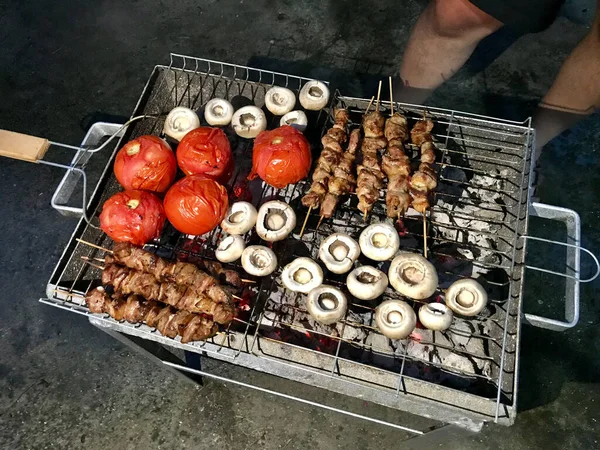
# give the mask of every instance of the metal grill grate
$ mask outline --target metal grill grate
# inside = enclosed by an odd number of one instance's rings
[[[339,380],[340,384],[323,383],[323,387],[356,396],[357,385],[399,398],[404,394],[435,401],[485,419],[511,419],[516,401],[516,376],[521,304],[524,246],[518,236],[525,235],[531,128],[529,122],[517,123],[433,108],[426,112],[435,123],[434,136],[440,149],[440,182],[433,207],[428,216],[428,253],[439,271],[442,288],[461,277],[481,275],[494,301],[482,316],[470,319],[456,319],[451,329],[443,333],[419,329],[409,340],[390,342],[374,328],[372,304],[353,303],[346,318],[336,327],[320,327],[306,316],[302,296],[286,291],[279,283],[277,274],[246,287],[241,297],[249,300],[249,308],[225,331],[209,341],[184,344],[161,336],[157,331],[144,325],[119,324],[120,331],[251,367],[292,377],[292,370],[280,372],[282,365]],[[308,79],[172,54],[169,66],[156,66],[133,115],[152,115],[130,126],[122,141],[144,134],[160,134],[166,113],[178,105],[199,109],[211,98],[224,97],[233,102],[241,96],[262,107],[266,90],[272,85],[283,85],[297,91]],[[81,297],[100,279],[100,270],[85,263],[82,258],[102,258],[102,251],[71,240],[50,282],[47,302],[83,314],[90,314]],[[319,216],[312,214],[302,240],[297,237],[273,244],[282,266],[297,256],[317,257],[319,241],[334,231],[345,231],[357,238],[365,224],[355,207],[356,199],[351,195],[338,209],[335,217],[314,230]],[[255,182],[242,185],[250,167],[251,141],[237,138],[234,148],[237,170],[232,189],[254,194],[255,204],[274,198],[283,199],[292,205],[301,219],[307,211],[298,203],[309,182],[302,182],[279,191]],[[169,228],[155,245],[147,247],[163,257],[192,261],[198,258],[213,259],[220,231],[192,239]],[[409,212],[403,221],[406,230],[400,246],[416,252],[422,251],[422,217]],[[309,115],[307,135],[317,151],[320,136],[333,121],[330,113]],[[97,220],[103,201],[120,189],[109,170],[95,197],[93,220]],[[369,101],[334,94],[333,105],[348,107],[355,127]],[[109,248],[110,239],[81,220],[73,236]],[[394,106],[412,119],[422,117],[423,107],[399,104]],[[385,217],[382,197],[369,220]],[[326,283],[342,286],[346,277],[327,276]],[[115,326],[114,319],[94,315],[95,319]],[[401,297],[390,288],[384,294],[392,299]],[[269,116],[270,128],[278,126],[277,118]],[[250,235],[247,243],[259,243],[258,236]],[[471,361],[473,370],[464,369],[465,360]],[[399,408],[389,400],[373,400]],[[390,102],[382,102],[383,111],[387,111]],[[241,270],[237,264],[224,266]]]

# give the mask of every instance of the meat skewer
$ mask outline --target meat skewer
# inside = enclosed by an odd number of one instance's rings
[[[393,112],[393,104],[392,81],[390,76],[391,117],[386,120],[384,134],[388,142],[387,152],[382,159],[382,170],[386,175],[388,179],[388,183],[386,195],[386,206],[387,216],[391,218],[398,218],[408,210],[411,202],[411,198],[409,191],[410,161],[409,157],[404,153],[404,144],[409,138],[408,126],[406,117],[399,112]]]
[[[340,108],[334,111],[334,124],[321,139],[323,148],[319,157],[312,175],[312,183],[310,189],[303,197],[301,201],[304,206],[308,207],[308,211],[299,236],[302,236],[311,210],[320,207],[328,191],[329,180],[334,176],[335,168],[339,165],[344,153],[343,146],[347,141],[348,137],[347,132],[347,128],[349,121],[349,114],[347,109]]]
[[[379,191],[383,186],[384,175],[381,169],[379,158],[379,151],[384,149],[387,145],[387,141],[384,136],[384,129],[385,119],[379,111],[379,92],[378,93],[376,108],[372,113],[368,113],[368,109],[363,118],[362,125],[365,136],[361,146],[362,162],[357,168],[357,189],[356,193],[359,199],[358,208],[364,215],[365,221],[368,214],[379,197]],[[381,87],[381,82],[379,86],[379,91]]]
[[[421,161],[418,169],[411,178],[409,190],[412,197],[412,205],[415,210],[424,214],[426,210],[430,208],[429,199],[429,193],[437,187],[437,175],[432,165],[435,161],[435,146],[432,140],[431,132],[433,128],[433,124],[432,120],[424,118],[416,123],[411,131],[411,139],[412,143],[420,147],[421,157]]]
[[[170,281],[161,283],[150,273],[143,272],[114,264],[107,263],[102,274],[102,283],[113,287],[115,291],[123,295],[136,294],[141,296],[148,300],[158,301],[189,312],[209,314],[213,316],[215,322],[222,324],[229,324],[235,316],[235,308],[233,304],[215,302],[195,286],[185,285]]]
[[[420,147],[421,157],[421,162],[418,169],[411,178],[409,191],[412,197],[412,205],[415,210],[422,213],[423,219],[424,255],[427,259],[427,224],[425,212],[431,207],[429,200],[429,195],[437,186],[437,175],[433,167],[436,158],[434,145],[431,133],[434,125],[430,119],[427,119],[424,112],[423,118],[414,125],[411,131],[411,139],[412,143]]]
[[[209,275],[193,264],[182,262],[170,262],[152,253],[126,243],[116,243],[113,247],[113,256],[107,255],[105,259],[107,266],[113,262],[118,263],[141,272],[146,272],[152,275],[160,282],[174,282],[182,285],[194,287],[197,292],[204,294],[217,303],[233,304],[231,293],[218,283],[217,279]],[[210,263],[213,268],[220,263]]]
[[[125,320],[131,323],[145,322],[149,327],[156,328],[162,335],[174,338],[179,334],[182,343],[207,339],[215,335],[219,327],[209,318],[200,314],[196,314],[183,310],[178,311],[172,307],[153,301],[147,301],[138,295],[133,294],[126,297],[112,297],[101,288],[96,288],[86,295],[86,303],[92,313],[105,313],[117,320]]]
[[[344,153],[340,162],[334,170],[333,177],[329,178],[328,185],[328,191],[321,205],[320,213],[321,217],[328,218],[332,217],[339,202],[341,196],[349,193],[356,187],[356,179],[352,172],[353,165],[356,157],[356,152],[360,139],[360,129],[356,129],[351,132],[347,149]]]

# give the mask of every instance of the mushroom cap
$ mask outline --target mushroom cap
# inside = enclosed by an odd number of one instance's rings
[[[164,124],[164,133],[168,136],[178,141],[179,141],[190,131],[199,127],[200,125],[200,121],[196,113],[188,107],[176,107],[169,112]]]
[[[204,114],[205,119],[210,126],[223,126],[227,125],[231,122],[234,111],[232,104],[227,100],[220,98],[213,98],[205,105]]]
[[[421,306],[418,312],[419,320],[423,326],[431,330],[443,331],[449,328],[453,319],[453,313],[447,306],[441,303],[429,303]]]
[[[379,305],[376,309],[375,316],[375,320],[377,327],[382,334],[391,339],[403,339],[409,336],[416,326],[416,315],[410,305],[403,301],[399,300],[386,300]]]
[[[445,304],[456,313],[465,316],[474,316],[480,313],[486,306],[488,297],[484,288],[475,280],[469,278],[459,280],[450,285],[445,294]]]
[[[237,235],[229,235],[220,241],[215,251],[215,256],[218,260],[222,262],[227,263],[235,261],[240,258],[245,248],[245,241],[241,236]]]
[[[237,235],[246,233],[255,225],[258,214],[256,209],[250,202],[239,201],[232,204],[229,208],[226,214],[225,219],[221,222],[221,226],[224,231],[228,233]]]
[[[265,105],[270,112],[275,115],[280,116],[284,115],[293,110],[296,102],[296,98],[294,92],[285,87],[273,86],[265,93]]]
[[[420,300],[428,298],[436,291],[438,283],[438,277],[434,266],[426,259],[420,255],[412,253],[402,253],[393,259],[388,272],[390,282],[394,289],[401,294],[411,298]]]
[[[263,111],[255,106],[245,106],[234,112],[231,122],[234,130],[239,137],[250,139],[255,138],[258,134],[266,129],[267,123],[266,117]]]
[[[267,276],[274,272],[277,267],[277,258],[274,252],[270,248],[259,245],[253,245],[245,248],[242,254],[241,259],[242,266],[248,274],[256,276]]]
[[[355,297],[362,300],[372,300],[382,295],[388,284],[388,277],[381,270],[369,265],[359,267],[350,272],[346,281],[349,292]]]
[[[385,261],[390,259],[395,255],[398,250],[400,245],[400,241],[398,233],[392,225],[383,222],[370,225],[363,230],[359,238],[359,242],[362,253],[370,259],[377,261]]]
[[[295,292],[307,293],[321,285],[323,282],[323,272],[320,266],[312,259],[305,257],[299,257],[294,260],[285,266],[281,274],[281,278],[282,282],[286,288]]]
[[[289,125],[295,128],[300,132],[304,132],[308,124],[308,119],[306,115],[303,111],[299,110],[295,110],[287,113],[281,118],[280,122],[280,126]]]
[[[307,294],[306,307],[309,313],[314,319],[323,324],[332,324],[344,318],[347,310],[347,299],[344,293],[339,289],[333,286],[327,285],[322,285],[312,290]]]
[[[352,267],[354,263],[360,255],[360,248],[358,243],[348,235],[343,233],[334,233],[322,241],[319,250],[319,258],[332,273],[341,274],[348,272]]]
[[[292,207],[286,203],[278,200],[274,200],[266,202],[259,208],[256,223],[256,229],[257,233],[261,239],[271,242],[275,242],[285,239],[292,231],[296,225],[296,215]]]
[[[326,84],[317,80],[313,80],[306,83],[302,88],[299,94],[299,100],[302,106],[307,110],[321,110],[328,104],[330,92]]]

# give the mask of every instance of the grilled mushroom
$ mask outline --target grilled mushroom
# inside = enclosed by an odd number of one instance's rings
[[[334,233],[326,238],[321,244],[319,250],[319,258],[331,272],[338,274],[342,274],[349,271],[360,254],[360,249],[358,243],[348,235],[343,233]]]
[[[209,125],[216,126],[223,126],[227,125],[231,122],[234,110],[232,104],[227,100],[220,98],[213,98],[206,104],[204,114],[205,119]]]
[[[314,80],[306,83],[302,88],[299,94],[299,100],[302,106],[307,110],[321,110],[326,106],[329,100],[330,93],[328,88],[324,83]]]
[[[237,135],[243,138],[253,139],[261,132],[266,129],[267,123],[264,112],[260,109],[254,106],[246,106],[241,108],[234,113],[231,121],[233,128]]]
[[[373,300],[383,294],[388,284],[388,278],[383,272],[372,266],[362,266],[353,270],[347,277],[347,287],[350,293],[355,297],[362,300]]]
[[[323,272],[321,268],[316,262],[309,258],[305,257],[300,257],[285,266],[282,272],[281,277],[282,282],[287,289],[297,292],[307,293],[321,285],[323,282]]]
[[[243,251],[241,258],[242,267],[248,274],[256,276],[267,276],[274,272],[277,266],[277,258],[274,252],[268,247],[257,245],[249,246]]]
[[[347,299],[344,293],[338,288],[328,285],[322,285],[308,292],[306,305],[308,312],[314,319],[323,324],[331,324],[339,321],[345,316],[347,308]]]
[[[375,319],[377,327],[385,336],[391,339],[403,339],[409,336],[416,326],[416,316],[411,306],[405,302],[400,300],[388,300],[383,302],[376,308]]]
[[[392,225],[385,223],[376,223],[365,228],[362,232],[359,238],[359,242],[362,253],[369,258],[376,261],[384,261],[393,257],[399,249],[400,242],[398,233]]]
[[[287,88],[274,86],[267,91],[265,95],[265,105],[270,112],[275,115],[280,116],[284,115],[293,110],[296,102],[296,98],[294,92]]]
[[[244,240],[241,236],[237,235],[231,235],[221,240],[218,246],[215,251],[215,256],[218,260],[222,262],[227,263],[235,261],[240,258],[245,248],[245,244]]]
[[[296,225],[296,215],[293,209],[285,202],[275,200],[266,202],[259,208],[256,226],[257,234],[264,240],[271,242],[280,241],[289,235]]]
[[[447,306],[441,303],[429,303],[421,306],[418,312],[419,320],[423,326],[431,330],[443,331],[449,328],[453,319],[453,313]]]
[[[280,126],[289,125],[295,128],[301,132],[304,132],[308,124],[308,120],[306,114],[300,110],[298,110],[289,112],[282,117],[280,121]]]
[[[178,141],[179,141],[190,131],[199,127],[200,125],[200,121],[196,113],[188,107],[176,107],[169,112],[164,124],[164,133],[168,136]]]
[[[465,316],[474,316],[480,313],[486,307],[488,295],[482,286],[476,281],[472,279],[462,279],[453,283],[447,290],[445,296],[445,304],[456,313]]]
[[[248,232],[256,223],[258,213],[255,207],[251,203],[240,201],[232,204],[228,210],[225,219],[221,222],[221,226],[224,231],[230,234],[239,235]]]
[[[408,297],[415,299],[425,299],[431,296],[437,290],[438,278],[437,273],[433,265],[421,255],[410,253],[402,253],[393,259],[388,272],[390,282],[396,291]]]

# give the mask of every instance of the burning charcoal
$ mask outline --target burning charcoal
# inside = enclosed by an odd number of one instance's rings
[[[448,367],[453,368],[460,372],[469,373],[477,373],[476,368],[473,363],[470,359],[464,356],[459,355],[455,353],[450,353],[443,361],[443,365]]]

